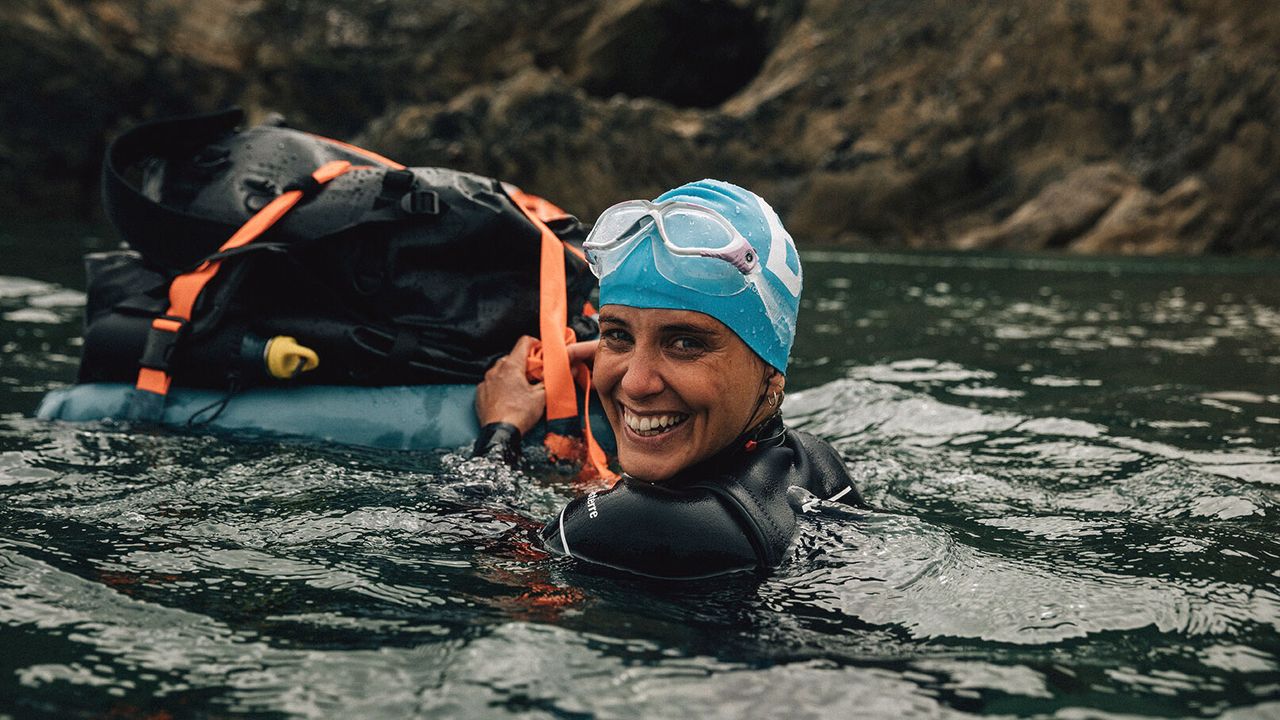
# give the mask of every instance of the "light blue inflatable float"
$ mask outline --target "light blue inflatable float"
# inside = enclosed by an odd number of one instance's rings
[[[380,387],[328,386],[324,385],[250,389],[231,396],[218,416],[203,422],[226,396],[222,391],[174,387],[169,394],[161,424],[178,428],[194,425],[199,428],[274,437],[289,437],[367,447],[403,450],[431,450],[471,445],[480,431],[474,409],[475,385],[443,384]],[[45,396],[36,414],[40,419],[79,422],[124,419],[133,385],[112,383],[89,383],[53,391]],[[614,451],[614,436],[598,404],[592,402],[591,431],[606,452]],[[541,425],[529,433],[525,442],[538,442],[545,432]]]

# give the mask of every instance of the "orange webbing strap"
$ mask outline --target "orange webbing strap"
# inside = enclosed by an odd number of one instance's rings
[[[544,198],[524,192],[512,186],[504,186],[509,195],[522,210],[528,215],[536,216],[542,225],[557,220],[572,217],[570,214]],[[564,243],[565,248],[585,262],[585,255],[580,249],[568,243]]]
[[[544,198],[524,192],[510,185],[505,185],[505,189],[514,201],[524,210],[532,213],[539,219],[545,222],[571,217],[568,213]]]
[[[620,476],[609,468],[607,455],[594,437],[591,425],[590,406],[591,384],[591,370],[583,363],[574,368],[577,379],[583,388],[583,426],[586,445],[586,462],[579,476],[579,480],[596,480],[604,483],[610,487]]]
[[[579,479],[612,482],[619,477],[609,469],[606,455],[594,438],[590,425],[589,401],[590,393],[590,370],[584,365],[571,369],[568,360],[567,345],[575,340],[572,330],[567,327],[566,286],[563,249],[567,249],[585,262],[585,257],[581,250],[560,240],[548,226],[546,222],[570,216],[548,200],[507,186],[507,193],[541,233],[540,330],[542,341],[540,347],[531,351],[528,365],[531,369],[536,361],[546,389],[548,431],[544,443],[553,457],[569,459],[581,456],[581,445],[572,439],[552,432],[552,421],[576,416],[578,409],[573,387],[575,377],[584,388],[583,423],[586,456]],[[594,310],[587,302],[583,309],[587,313]]]
[[[318,135],[310,134],[314,137],[360,155],[370,160],[397,170],[405,170],[406,166],[379,154],[361,147],[338,140]]]
[[[540,293],[539,330],[543,363],[544,382],[546,389],[546,419],[550,421],[578,416],[578,410],[574,392],[574,384],[569,362],[565,334],[567,323],[566,277],[564,263],[564,245],[543,220],[518,201],[517,205],[541,233],[540,263]]]
[[[543,349],[543,344],[541,340],[536,340],[530,345],[525,367],[527,379],[531,382],[542,382],[545,378],[545,371]],[[564,327],[563,331],[566,347],[576,342],[576,334],[570,327]]]
[[[168,364],[174,343],[191,319],[194,306],[204,288],[219,272],[222,261],[208,259],[195,269],[176,277],[169,287],[169,307],[166,313],[153,321],[136,384],[137,390],[162,397],[168,394],[172,378],[168,371]],[[246,245],[261,236],[300,202],[304,196],[304,190],[294,189],[282,193],[261,209],[243,225],[219,248],[218,254]],[[324,165],[311,174],[311,178],[320,186],[354,168],[348,161],[333,161]],[[163,412],[162,403],[146,410],[130,410],[130,419],[159,420],[156,408]]]
[[[585,442],[553,432],[549,426],[544,442],[553,460],[585,460],[577,479],[584,485],[583,490],[602,482],[606,488],[620,477],[609,468],[607,456],[594,437],[590,422],[591,371],[584,362],[572,366],[575,381],[583,388],[583,426]],[[530,348],[526,361],[526,373],[531,381],[545,381],[543,346],[542,342],[536,342]],[[573,343],[576,339],[572,328],[565,327],[564,334],[566,345]]]

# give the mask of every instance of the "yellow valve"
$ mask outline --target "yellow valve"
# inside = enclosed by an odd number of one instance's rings
[[[319,364],[318,354],[313,350],[298,343],[296,339],[290,336],[275,336],[268,341],[265,352],[265,362],[268,373],[275,378],[285,380],[291,379],[302,372],[314,370]]]

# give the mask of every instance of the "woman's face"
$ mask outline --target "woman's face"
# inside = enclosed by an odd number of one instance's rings
[[[696,311],[634,308],[620,305],[605,305],[600,312],[601,338],[594,362],[593,380],[617,439],[620,464],[626,473],[642,481],[659,482],[719,451],[774,408],[763,400],[772,371],[739,337],[718,320]]]

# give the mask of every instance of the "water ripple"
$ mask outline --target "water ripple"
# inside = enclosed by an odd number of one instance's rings
[[[881,264],[865,276],[806,258],[806,312],[785,407],[790,423],[832,440],[875,510],[857,511],[823,502],[803,518],[790,560],[779,572],[673,585],[597,572],[540,549],[536,531],[575,491],[572,481],[529,454],[533,474],[457,453],[391,453],[99,424],[45,424],[26,418],[40,391],[73,378],[81,297],[54,284],[0,277],[0,338],[0,557],[0,709],[0,715],[175,715],[628,717],[682,715],[717,718],[779,713],[800,717],[1267,717],[1280,708],[1280,537],[1280,400],[1273,383],[1280,316],[1273,278],[1104,273],[1000,259],[995,265]]]

